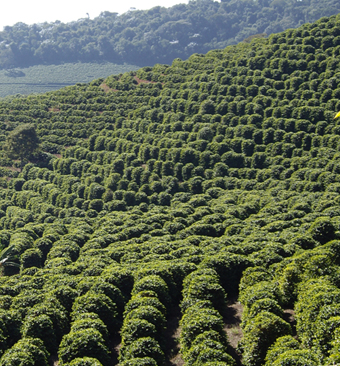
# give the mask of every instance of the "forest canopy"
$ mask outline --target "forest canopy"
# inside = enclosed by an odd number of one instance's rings
[[[192,0],[187,4],[179,4],[167,9],[160,6],[144,11],[129,11],[121,15],[105,11],[93,20],[85,18],[66,24],[59,22],[28,25],[19,22],[13,26],[6,26],[0,34],[0,68],[24,67],[40,64],[56,64],[66,62],[102,62],[106,61],[121,64],[125,63],[142,66],[164,63],[170,64],[177,57],[185,59],[194,53],[205,53],[212,49],[220,48],[256,37],[261,37],[299,26],[304,23],[313,22],[322,17],[336,14],[339,10],[338,0],[255,0],[223,0],[219,2],[211,0]]]

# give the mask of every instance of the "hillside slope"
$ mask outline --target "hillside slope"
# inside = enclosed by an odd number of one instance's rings
[[[169,349],[169,338],[179,333],[180,355],[186,365],[234,365],[235,361],[246,366],[275,365],[327,365],[340,362],[339,336],[340,190],[340,120],[334,117],[340,109],[340,14],[264,39],[191,56],[186,62],[176,58],[171,66],[158,65],[36,96],[22,97],[0,102],[1,145],[15,127],[23,123],[33,123],[41,140],[42,152],[19,173],[20,164],[1,155],[0,226],[1,245],[12,249],[9,259],[20,265],[20,269],[3,264],[4,274],[0,279],[0,366],[57,364],[70,366],[91,365],[175,365],[178,348]],[[244,307],[242,322],[243,337],[237,349],[231,349],[226,334],[226,302],[238,297]],[[180,318],[179,326],[170,336],[166,326],[175,318]]]

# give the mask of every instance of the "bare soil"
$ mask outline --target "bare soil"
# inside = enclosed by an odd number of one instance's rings
[[[118,360],[119,350],[121,347],[121,338],[119,334],[117,334],[110,339],[109,338],[109,343],[108,345],[111,352],[111,363],[112,365],[116,365],[118,364]]]
[[[231,299],[228,303],[224,312],[223,317],[225,325],[224,328],[225,332],[226,332],[229,343],[229,353],[236,361],[237,365],[241,365],[241,356],[237,350],[237,346],[239,342],[242,338],[243,334],[242,330],[240,326],[242,318],[243,309],[243,305],[235,299]]]
[[[292,309],[286,309],[284,310],[283,319],[290,324],[293,332],[293,335],[296,336],[296,326],[295,311]]]
[[[183,366],[184,362],[180,354],[180,349],[179,338],[181,329],[179,325],[179,321],[181,316],[179,308],[174,315],[170,316],[167,322],[167,327],[165,335],[165,343],[167,347],[165,351],[166,360],[166,366]]]
[[[52,366],[58,366],[59,364],[58,356],[56,355],[57,354],[53,355],[50,357],[49,364]]]
[[[102,83],[99,87],[103,89],[105,93],[107,93],[111,91],[115,91],[114,92],[118,91],[117,89],[113,89],[109,87],[106,83]]]
[[[134,78],[137,82],[138,84],[145,83],[155,83],[155,82],[147,80],[143,80],[139,78],[136,76],[134,76]]]

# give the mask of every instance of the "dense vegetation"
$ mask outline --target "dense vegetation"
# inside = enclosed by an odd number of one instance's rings
[[[127,63],[142,66],[151,66],[157,63],[171,63],[173,59],[178,57],[185,59],[194,53],[205,53],[212,49],[223,48],[253,36],[261,36],[282,31],[288,28],[295,28],[305,23],[315,21],[323,16],[329,16],[340,12],[338,0],[225,0],[219,2],[211,0],[191,0],[187,5],[181,4],[170,8],[156,7],[146,11],[130,11],[120,16],[116,13],[104,12],[95,19],[82,19],[66,24],[59,22],[28,25],[21,23],[11,26],[6,26],[0,34],[0,68],[25,67],[36,64],[53,64],[63,62],[78,62],[108,61],[120,64]]]
[[[186,365],[231,365],[235,364],[224,328],[225,303],[236,298],[245,306],[242,320],[243,338],[238,348],[244,366],[276,365],[327,365],[340,362],[340,278],[339,274],[340,254],[340,118],[333,118],[340,109],[340,14],[263,39],[209,52],[205,55],[194,54],[186,62],[176,58],[171,66],[157,65],[36,96],[16,98],[0,102],[1,145],[18,125],[33,124],[41,142],[41,152],[20,171],[20,161],[10,161],[3,150],[1,157],[0,234],[2,248],[10,248],[11,258],[21,267],[2,266],[4,276],[0,277],[0,365],[47,365],[59,358],[59,365],[162,365],[174,356],[169,347],[169,319],[180,317],[180,352]],[[293,314],[297,324],[287,319],[287,313]]]

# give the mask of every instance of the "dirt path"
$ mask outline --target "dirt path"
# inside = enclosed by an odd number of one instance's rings
[[[296,326],[295,311],[292,309],[286,309],[284,310],[283,319],[286,321],[290,324],[293,332],[293,336],[296,336]]]
[[[228,339],[229,343],[229,348],[228,352],[235,360],[237,365],[242,365],[241,360],[241,355],[237,351],[237,346],[239,342],[243,336],[242,330],[240,326],[243,310],[243,306],[235,299],[231,299],[228,303],[223,316],[224,321],[225,325],[224,329],[227,334]]]
[[[179,323],[180,317],[181,315],[179,309],[178,309],[175,314],[168,319],[167,324],[167,328],[165,336],[165,341],[167,345],[166,357],[167,361],[166,362],[166,366],[183,366],[184,362],[179,352],[180,352],[179,338],[181,329],[180,330]]]

